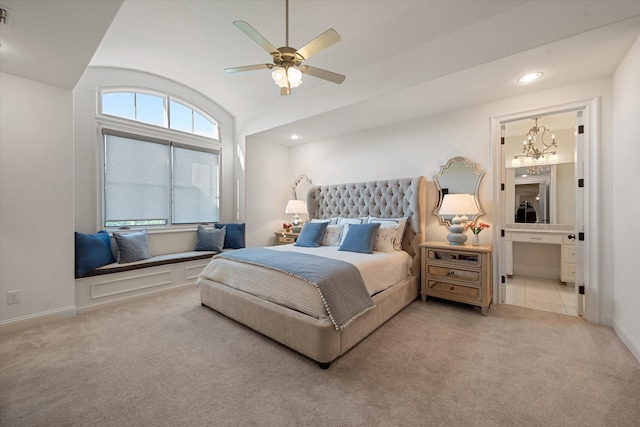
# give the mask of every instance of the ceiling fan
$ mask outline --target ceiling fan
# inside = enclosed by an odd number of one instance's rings
[[[280,88],[280,94],[284,96],[291,94],[291,88],[296,87],[302,83],[302,74],[306,74],[335,83],[340,84],[345,80],[346,76],[319,68],[301,64],[303,61],[341,40],[340,36],[334,29],[330,28],[298,50],[289,46],[289,21],[288,0],[286,0],[286,46],[277,48],[266,39],[245,21],[234,21],[233,24],[264,49],[273,57],[273,63],[251,65],[229,68],[225,68],[225,72],[232,73],[264,69],[274,69],[271,76]]]

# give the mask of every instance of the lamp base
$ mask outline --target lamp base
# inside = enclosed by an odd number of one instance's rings
[[[467,239],[467,235],[465,233],[464,235],[466,220],[457,216],[451,220],[450,231],[451,232],[447,235],[447,239],[450,245],[464,245]]]

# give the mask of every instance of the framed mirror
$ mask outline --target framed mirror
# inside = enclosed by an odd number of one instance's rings
[[[521,227],[527,228],[531,224],[536,224],[536,228],[547,228],[552,229],[558,226],[569,226],[575,224],[575,183],[576,177],[575,162],[576,142],[575,129],[577,117],[575,111],[520,120],[507,123],[505,127],[504,162],[505,196],[505,222],[508,228]],[[552,136],[545,136],[547,142],[553,140],[557,146],[554,154],[544,154],[536,159],[523,155],[523,148],[533,124],[537,126],[552,129]],[[544,146],[542,138],[538,135],[537,145],[541,150]]]
[[[454,157],[449,160],[446,165],[441,166],[439,173],[433,177],[435,183],[438,191],[438,199],[433,213],[439,218],[440,223],[449,227],[454,215],[439,215],[440,207],[445,194],[472,194],[478,213],[468,220],[476,222],[478,218],[484,214],[478,195],[480,183],[485,172],[479,169],[473,161],[463,157]]]
[[[306,202],[306,199],[308,191],[312,185],[312,181],[305,175],[300,175],[295,181],[291,188],[292,192],[292,200],[302,200]]]

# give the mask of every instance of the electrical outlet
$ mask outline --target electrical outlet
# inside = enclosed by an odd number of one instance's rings
[[[7,302],[8,304],[12,304],[19,303],[20,301],[20,291],[9,291],[11,292],[7,292]]]

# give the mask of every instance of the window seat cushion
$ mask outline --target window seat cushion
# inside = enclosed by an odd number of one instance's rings
[[[137,261],[121,264],[116,262],[99,267],[89,272],[81,277],[87,277],[134,270],[150,267],[177,263],[202,259],[210,258],[219,252],[211,251],[188,251],[184,252],[153,256],[149,258]]]

